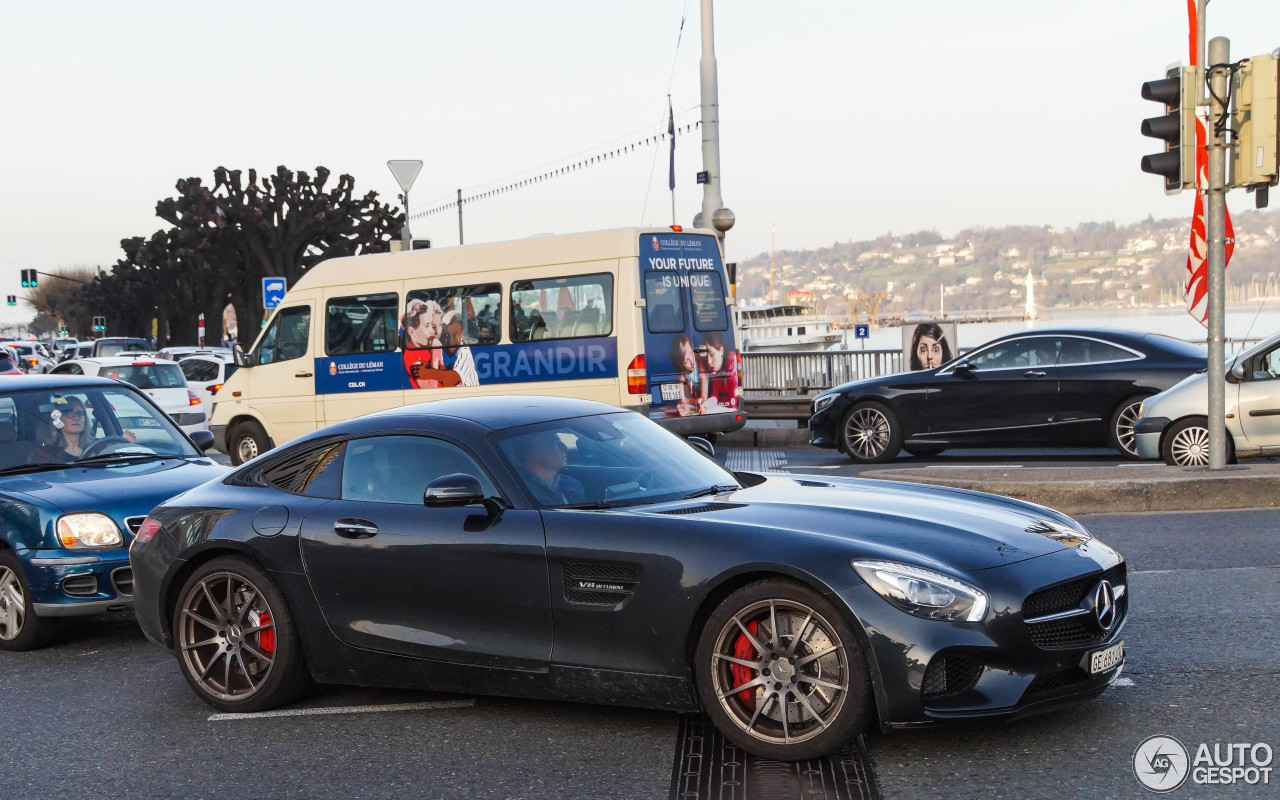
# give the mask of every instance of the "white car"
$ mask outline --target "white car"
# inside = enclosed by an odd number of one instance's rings
[[[192,355],[181,358],[179,366],[187,381],[189,388],[203,398],[207,408],[211,409],[216,399],[215,395],[225,382],[237,369],[236,365],[218,357],[209,355]]]
[[[234,354],[229,348],[216,347],[176,346],[164,348],[157,353],[158,357],[180,362],[194,355],[213,356],[228,361],[234,361]]]
[[[1226,390],[1226,427],[1228,434],[1228,462],[1244,456],[1280,455],[1280,332],[1228,360]],[[1163,459],[1168,465],[1189,466],[1207,465],[1209,460],[1207,417],[1208,399],[1208,374],[1201,372],[1189,377],[1167,390],[1144,400],[1134,427],[1138,455],[1146,459]]]
[[[55,365],[55,359],[43,343],[31,341],[13,341],[4,343],[19,357],[19,367],[28,374],[43,374],[51,372]]]
[[[208,403],[189,388],[184,375],[176,362],[152,358],[138,359],[123,357],[103,357],[71,360],[58,365],[53,369],[52,374],[87,375],[116,379],[134,385],[154,401],[187,433],[208,429]]]

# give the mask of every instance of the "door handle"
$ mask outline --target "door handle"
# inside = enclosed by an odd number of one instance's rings
[[[302,371],[295,374],[295,377],[306,378],[313,377],[313,373],[308,371]]]
[[[335,533],[345,538],[355,539],[370,538],[378,533],[378,527],[368,520],[354,519],[342,519],[335,522],[333,528]]]
[[[1031,370],[1024,373],[1024,377],[1045,377],[1046,373],[1043,371],[1035,370]]]

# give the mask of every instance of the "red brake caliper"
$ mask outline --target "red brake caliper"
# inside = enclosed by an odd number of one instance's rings
[[[263,653],[270,655],[274,649],[274,628],[272,627],[258,632],[258,644]],[[262,613],[259,619],[258,625],[271,625],[271,618],[269,613]]]
[[[745,660],[753,660],[760,657],[746,635],[740,634],[734,645],[734,657]],[[754,679],[750,668],[736,664],[732,664],[729,669],[734,679],[733,687],[740,686]],[[738,698],[750,709],[754,709],[755,692],[753,688],[738,693]],[[755,635],[758,622],[754,621],[747,626],[753,637]]]

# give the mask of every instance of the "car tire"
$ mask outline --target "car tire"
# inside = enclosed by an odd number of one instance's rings
[[[262,427],[256,420],[249,419],[236,424],[231,432],[228,445],[230,459],[233,466],[239,466],[257,456],[271,449],[271,442]]]
[[[54,621],[37,615],[32,607],[31,594],[20,560],[12,550],[0,550],[0,649],[17,652],[37,649],[49,644],[55,632]]]
[[[903,449],[908,453],[915,457],[922,458],[936,457],[947,449],[943,447],[932,447],[904,446]]]
[[[840,448],[854,461],[860,463],[882,463],[892,461],[900,453],[904,436],[899,420],[889,406],[873,401],[865,401],[855,405],[842,417],[839,435]]]
[[[762,757],[786,760],[814,758],[840,749],[865,729],[874,712],[869,671],[856,633],[841,612],[818,592],[799,583],[780,578],[757,581],[734,592],[716,607],[702,628],[695,654],[695,677],[702,706],[723,734],[743,749]]]
[[[1208,438],[1207,417],[1190,417],[1178,421],[1167,429],[1161,441],[1161,455],[1166,464],[1172,466],[1207,466],[1209,462],[1208,453]],[[1226,459],[1228,463],[1235,463],[1236,459],[1233,437],[1228,430]]]
[[[1138,418],[1138,410],[1142,402],[1146,399],[1147,395],[1134,395],[1121,401],[1111,415],[1108,426],[1108,442],[1110,446],[1118,451],[1124,459],[1135,460],[1140,458],[1136,446],[1137,442],[1133,427]]]
[[[311,685],[298,631],[284,597],[274,580],[251,561],[237,556],[218,557],[197,568],[183,584],[173,614],[174,652],[185,679],[201,699],[220,711],[236,713],[263,711],[298,699]]]

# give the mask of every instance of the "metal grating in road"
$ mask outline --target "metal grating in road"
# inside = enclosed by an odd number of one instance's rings
[[[781,469],[788,463],[783,450],[760,450],[752,448],[726,449],[725,466],[729,471],[766,472]]]
[[[702,714],[681,715],[670,792],[670,800],[880,800],[862,736],[836,753],[822,758],[796,762],[788,762],[756,757],[736,746],[719,732],[709,718]]]

